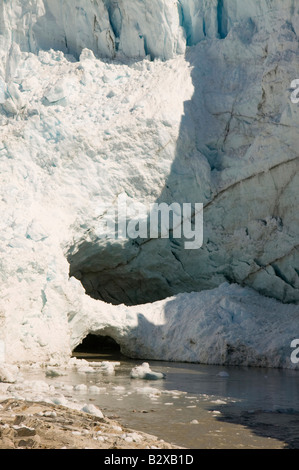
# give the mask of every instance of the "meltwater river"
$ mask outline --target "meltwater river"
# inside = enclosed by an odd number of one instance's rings
[[[86,384],[87,386],[96,385],[101,388],[101,393],[94,394],[89,392],[65,393],[68,399],[74,398],[85,403],[91,403],[99,407],[107,417],[115,418],[119,423],[134,429],[153,434],[166,441],[184,447],[198,449],[230,449],[299,448],[299,371],[290,370],[236,367],[210,366],[194,364],[149,361],[152,371],[166,373],[165,380],[149,381],[130,378],[130,370],[145,361],[131,360],[120,355],[113,356],[89,354],[75,355],[90,361],[119,361],[120,365],[116,367],[114,375],[106,375],[100,372],[84,374],[72,371],[65,376],[45,379],[50,383],[61,382],[66,385]],[[32,370],[29,375],[36,379],[40,372]]]

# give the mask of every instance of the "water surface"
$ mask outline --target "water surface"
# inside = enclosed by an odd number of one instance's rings
[[[183,447],[194,448],[268,448],[299,447],[299,372],[291,370],[237,367],[210,366],[194,364],[149,361],[152,370],[166,374],[165,380],[149,381],[129,378],[131,369],[144,361],[131,360],[120,355],[116,356],[88,354],[81,353],[78,357],[92,361],[115,360],[120,361],[120,366],[116,367],[114,375],[106,375],[100,372],[88,373],[69,372],[67,376],[46,379],[48,383],[62,382],[71,385],[79,384],[96,385],[103,388],[100,394],[76,392],[64,393],[69,399],[73,398],[79,401],[92,403],[100,408],[106,416],[116,418],[119,423],[134,429],[156,435],[161,439]],[[30,375],[37,375],[38,371],[32,371]]]

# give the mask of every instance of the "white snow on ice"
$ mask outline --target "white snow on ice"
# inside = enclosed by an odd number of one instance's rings
[[[0,251],[0,361],[10,363],[47,362],[47,374],[58,374],[73,350],[89,333],[111,336],[119,343],[123,352],[135,358],[252,366],[299,367],[290,362],[290,342],[299,335],[298,286],[298,107],[290,102],[290,84],[299,71],[298,48],[299,18],[291,0],[273,0],[271,8],[266,0],[182,1],[155,0],[151,2],[128,0],[124,2],[77,0],[75,9],[72,1],[44,0],[17,0],[0,4]],[[99,219],[122,191],[131,199],[148,204],[161,198],[169,202],[201,202],[205,204],[205,244],[195,253],[185,250],[174,240],[156,240],[140,245],[123,241],[108,241],[99,236]],[[17,372],[0,366],[1,382],[15,382]],[[76,365],[81,374],[92,373],[94,366],[84,362]],[[102,363],[102,372],[113,374],[116,364]]]

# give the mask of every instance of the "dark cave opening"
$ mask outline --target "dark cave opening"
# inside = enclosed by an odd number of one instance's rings
[[[87,354],[88,355],[92,354],[92,355],[96,354],[105,355],[120,355],[120,347],[118,343],[112,338],[108,336],[103,336],[91,334],[88,334],[78,346],[74,350],[72,355],[76,357]]]

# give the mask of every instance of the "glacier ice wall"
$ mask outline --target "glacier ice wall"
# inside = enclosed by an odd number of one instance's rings
[[[290,7],[271,8],[263,2],[252,2],[242,9],[240,2],[223,3],[223,12],[219,15],[228,19],[227,33],[201,41],[184,55],[189,64],[193,90],[192,97],[185,102],[171,167],[157,200],[161,202],[203,202],[205,206],[204,215],[204,246],[196,252],[185,251],[183,240],[149,240],[104,247],[90,226],[80,243],[76,242],[69,253],[72,274],[81,279],[87,292],[93,296],[114,303],[136,304],[159,299],[177,292],[211,288],[227,281],[251,286],[263,294],[274,297],[284,302],[298,302],[298,217],[296,208],[298,197],[298,109],[290,100],[290,85],[298,70],[298,17]],[[151,191],[143,180],[142,197],[150,196]],[[160,154],[162,161],[167,151],[163,142]],[[129,194],[136,194],[136,187],[129,189]],[[192,27],[185,26],[186,31],[193,31]]]
[[[298,364],[292,363],[291,354],[294,350],[289,342],[294,333],[294,325],[298,324],[298,307],[294,305],[284,305],[273,299],[263,297],[250,289],[224,283],[216,289],[179,295],[149,304],[130,307],[106,305],[101,307],[102,302],[97,302],[97,306],[89,314],[74,317],[71,321],[72,331],[71,341],[74,348],[89,333],[107,335],[114,338],[120,345],[123,353],[133,358],[145,358],[155,360],[194,362],[235,366],[239,365],[261,367],[298,368]],[[269,311],[271,318],[269,322]]]
[[[130,57],[144,57],[149,54],[152,58],[159,57],[167,59],[178,53],[183,52],[185,48],[184,30],[180,26],[180,19],[176,2],[162,0],[142,1],[128,0],[124,1],[106,0],[35,0],[28,2],[17,0],[13,2],[2,2],[0,8],[1,34],[1,45],[8,50],[12,42],[17,43],[23,51],[36,52],[41,49],[53,49],[72,54],[78,58],[81,52],[85,48],[92,50],[97,56],[114,57],[118,51]]]
[[[0,340],[4,338],[8,360],[32,361],[65,356],[89,331],[108,332],[129,351],[129,337],[138,342],[138,355],[151,357],[150,348],[160,351],[154,358],[165,357],[162,347],[157,349],[156,339],[142,350],[142,338],[147,337],[148,323],[136,329],[137,308],[105,304],[142,304],[185,292],[210,290],[202,293],[203,305],[198,311],[192,307],[192,326],[198,321],[206,303],[219,295],[219,311],[229,290],[217,287],[227,282],[241,285],[227,309],[233,317],[247,298],[248,287],[284,303],[273,304],[257,294],[253,305],[261,304],[260,315],[271,315],[273,309],[285,316],[290,312],[294,332],[299,297],[298,258],[298,106],[290,101],[290,84],[299,74],[298,38],[299,16],[296,1],[186,0],[120,1],[17,0],[0,2],[0,250]],[[176,239],[108,241],[98,236],[98,225],[105,206],[113,203],[122,191],[131,199],[147,204],[156,202],[204,202],[204,245],[199,251],[184,250],[183,242]],[[270,347],[262,350],[267,364],[285,364],[287,336],[281,333],[276,318]],[[173,356],[174,342],[167,357],[182,360],[210,359],[196,348],[188,356],[182,343],[179,355]],[[255,330],[248,328],[242,345],[254,351]],[[173,322],[165,323],[164,331],[182,331],[178,310]],[[225,320],[230,347],[241,343],[229,333],[232,325]],[[186,314],[186,335],[182,337],[183,344],[190,333]],[[276,360],[282,347],[284,359]],[[188,312],[188,295],[183,298]],[[246,315],[255,315],[249,306]],[[166,320],[159,312],[159,323]],[[234,333],[241,336],[242,327]],[[179,297],[180,309],[185,310]]]
[[[245,2],[241,0],[154,0],[150,2],[143,0],[34,0],[28,2],[22,0],[3,1],[0,6],[0,44],[2,51],[8,51],[13,42],[18,44],[22,51],[33,52],[52,49],[71,54],[78,58],[85,47],[91,50],[98,56],[113,57],[120,53],[130,57],[144,57],[149,55],[153,58],[169,59],[177,53],[183,53],[187,45],[194,45],[207,38],[225,38],[236,23],[246,22],[243,38],[251,34],[250,27],[254,27],[255,19],[262,18],[263,26],[271,30],[271,20],[276,17],[289,22],[298,32],[298,22],[296,18],[296,0],[288,0],[282,3],[281,0],[249,0]]]

